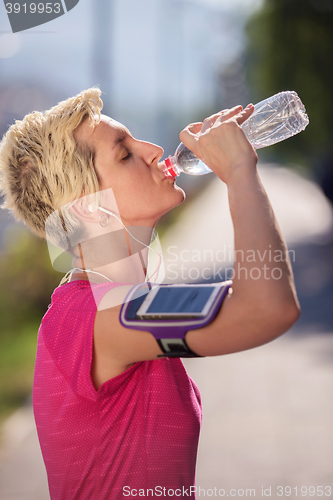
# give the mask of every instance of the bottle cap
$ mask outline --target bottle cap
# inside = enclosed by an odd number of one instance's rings
[[[165,159],[165,164],[166,168],[171,176],[175,177],[179,176],[179,172],[177,172],[178,169],[176,170],[174,162],[172,157],[170,156]]]

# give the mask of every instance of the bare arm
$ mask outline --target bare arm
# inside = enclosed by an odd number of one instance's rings
[[[196,124],[185,129],[181,135],[181,140],[214,171],[227,185],[230,209],[234,228],[235,246],[235,263],[232,295],[228,296],[219,314],[214,322],[203,329],[190,331],[186,337],[189,346],[197,353],[203,355],[215,355],[239,351],[260,345],[270,341],[287,330],[299,317],[299,309],[292,272],[286,245],[276,220],[267,195],[262,185],[256,168],[257,156],[239,126],[252,112],[253,107],[236,114],[237,109],[231,110],[224,115],[220,115],[202,128]],[[199,127],[207,131],[198,132]]]
[[[209,166],[228,187],[229,201],[235,236],[235,276],[233,282],[233,293],[227,296],[218,315],[213,322],[204,328],[187,332],[186,339],[189,346],[197,354],[205,356],[219,355],[243,350],[258,346],[272,340],[289,329],[299,316],[299,307],[286,245],[276,220],[268,198],[262,185],[256,167],[258,157],[239,126],[252,113],[253,108],[243,110],[239,107],[215,115],[201,123],[189,125],[180,135],[182,142]],[[120,307],[111,307],[98,312],[95,321],[93,377],[96,388],[106,380],[119,374],[135,362],[154,359],[162,352],[151,334],[123,328],[119,321]],[[255,260],[248,258],[249,252],[255,256]],[[279,259],[272,258],[278,251]]]

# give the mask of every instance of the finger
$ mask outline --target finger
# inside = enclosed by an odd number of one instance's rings
[[[203,125],[201,131],[203,133],[207,130],[212,127],[218,118],[219,118],[227,112],[229,110],[223,110],[219,112],[206,118],[203,122]]]
[[[221,119],[227,116],[229,117],[234,115],[238,113],[243,109],[242,105],[238,105],[229,109],[225,109],[221,111],[215,115],[212,115],[220,119]]]
[[[194,152],[194,150],[196,147],[198,138],[198,134],[200,131],[202,127],[202,123],[200,122],[198,123],[194,123],[189,125],[180,132],[179,137],[182,143],[190,150]]]
[[[237,106],[236,106],[228,110],[227,111],[227,112],[222,115],[221,115],[217,121],[217,123],[221,123],[226,121],[232,118],[240,113],[243,109],[241,105]]]
[[[214,125],[214,123],[218,120],[221,122],[226,120],[230,118],[241,111],[243,106],[239,105],[229,109],[225,109],[205,119],[202,126],[201,133],[203,133]]]
[[[253,112],[254,111],[254,107],[253,104],[249,104],[246,108],[235,116],[235,118],[238,124],[240,125],[246,121]]]
[[[184,130],[186,130],[192,134],[194,134],[194,135],[200,132],[202,128],[203,124],[202,122],[195,122],[197,123],[192,123],[187,126]]]
[[[207,130],[212,127],[212,126],[215,122],[219,116],[219,114],[217,114],[205,119],[202,126],[201,131],[203,133]]]

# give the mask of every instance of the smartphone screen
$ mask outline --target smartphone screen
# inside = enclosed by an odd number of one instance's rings
[[[144,319],[155,318],[180,318],[201,317],[205,315],[218,292],[220,288],[216,286],[186,286],[181,286],[159,287],[148,294],[146,298],[137,312],[137,316]]]

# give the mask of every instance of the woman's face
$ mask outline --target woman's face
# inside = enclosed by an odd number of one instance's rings
[[[131,225],[153,226],[162,215],[182,202],[186,195],[175,183],[174,179],[165,176],[158,168],[158,163],[163,154],[163,149],[153,144],[135,139],[129,132],[126,127],[108,117],[102,115],[101,122],[93,129],[90,125],[89,120],[85,120],[78,128],[75,133],[75,137],[79,142],[87,144],[95,151],[95,167],[101,190],[112,188],[120,215],[124,223]]]

